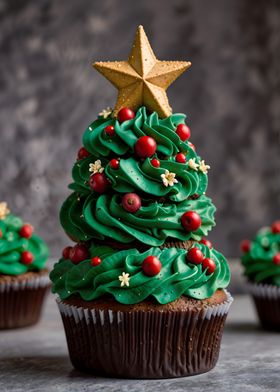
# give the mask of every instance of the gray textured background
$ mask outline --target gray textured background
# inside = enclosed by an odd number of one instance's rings
[[[109,83],[90,67],[92,60],[111,60],[124,59],[128,56],[137,24],[143,24],[159,59],[191,60],[194,66],[169,89],[170,101],[175,112],[188,112],[193,141],[200,155],[212,166],[209,178],[209,192],[218,208],[217,226],[211,234],[212,241],[228,256],[238,255],[238,242],[244,237],[251,236],[258,227],[280,217],[280,74],[280,1],[214,0],[210,1],[162,0],[112,0],[46,1],[0,0],[0,199],[8,200],[12,210],[32,222],[52,247],[52,252],[55,256],[68,241],[58,223],[59,207],[67,195],[67,185],[70,181],[70,171],[80,144],[83,131],[101,109],[114,103],[116,93]]]

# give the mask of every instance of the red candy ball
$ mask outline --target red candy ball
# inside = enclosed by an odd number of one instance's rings
[[[19,232],[20,236],[25,238],[27,239],[31,238],[31,237],[33,233],[33,227],[29,224],[24,224],[21,228]]]
[[[71,249],[69,253],[69,257],[71,261],[75,264],[77,264],[82,261],[89,258],[89,255],[88,250],[86,246],[81,244],[78,244],[71,248]]]
[[[96,256],[94,257],[92,257],[91,260],[91,265],[94,266],[98,266],[102,261],[100,257]]]
[[[181,223],[184,228],[187,232],[196,231],[201,225],[201,219],[199,214],[193,211],[189,211],[185,213],[184,213],[181,218]]]
[[[110,167],[115,170],[119,169],[120,163],[121,162],[117,159],[112,159],[109,163]]]
[[[200,240],[199,243],[203,244],[210,248],[213,248],[213,246],[211,242],[207,239],[204,238]]]
[[[246,239],[242,241],[240,245],[240,248],[243,253],[246,253],[250,251],[251,243],[249,240]]]
[[[34,259],[33,254],[29,251],[24,251],[23,253],[22,251],[21,258],[21,262],[26,265],[28,265],[32,263]]]
[[[189,146],[195,151],[196,151],[196,148],[193,143],[189,142],[188,141]]]
[[[63,258],[65,259],[69,259],[70,257],[70,252],[72,248],[71,246],[68,246],[64,248],[62,254]]]
[[[135,116],[135,114],[131,109],[127,108],[123,108],[118,112],[118,116],[117,117],[119,122],[122,123],[125,121],[133,119]]]
[[[145,258],[142,264],[142,268],[145,275],[150,276],[154,276],[158,274],[161,271],[162,265],[160,261],[157,257],[153,256],[147,256],[149,257]]]
[[[157,146],[156,141],[151,137],[147,136],[143,136],[139,138],[135,144],[135,151],[138,156],[142,158],[147,158],[152,156],[156,151]]]
[[[105,127],[104,130],[107,135],[111,137],[113,137],[115,134],[115,129],[113,125],[109,125]]]
[[[208,275],[212,274],[215,270],[216,269],[216,265],[213,259],[209,258],[205,258],[202,263],[202,266],[203,270],[206,270],[206,274]]]
[[[280,265],[280,253],[276,253],[273,258],[273,263],[276,265]]]
[[[87,148],[81,147],[78,152],[77,157],[78,161],[79,160],[83,159],[89,156],[91,154],[85,149]]]
[[[110,184],[107,178],[104,173],[95,173],[90,176],[89,182],[89,186],[96,192],[101,194],[105,192],[108,188]]]
[[[133,193],[127,193],[129,194],[125,194],[122,199],[122,205],[125,210],[131,213],[133,213],[139,210],[141,206],[141,200],[139,196],[137,194]]]
[[[271,231],[275,234],[276,234],[280,233],[280,220],[276,221],[271,225]]]
[[[151,161],[152,166],[156,167],[156,168],[160,167],[160,162],[157,158],[153,158]]]
[[[193,264],[200,264],[203,262],[204,258],[204,256],[202,252],[199,248],[194,247],[190,249],[186,255],[187,261],[188,261]]]
[[[181,163],[186,163],[186,157],[184,153],[178,153],[176,156],[176,162]]]
[[[185,141],[189,139],[191,135],[190,128],[185,124],[179,124],[176,129],[176,132],[178,136],[179,136],[182,141]]]

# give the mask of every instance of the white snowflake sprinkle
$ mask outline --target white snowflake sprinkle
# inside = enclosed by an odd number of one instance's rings
[[[123,272],[122,275],[119,276],[119,281],[121,282],[120,286],[122,287],[126,286],[129,287],[129,279],[130,281],[129,273],[127,273]]]
[[[103,118],[104,119],[106,119],[111,116],[112,112],[112,108],[108,107],[107,108],[102,110],[99,114],[99,116]]]
[[[176,174],[168,171],[166,169],[164,174],[161,174],[161,176],[164,186],[172,186],[176,183],[178,183],[178,180],[175,178]]]
[[[206,162],[203,160],[200,162],[199,169],[200,171],[206,174],[207,174],[209,169],[210,169],[210,166],[204,163]]]
[[[189,167],[193,170],[197,171],[200,165],[196,163],[194,157],[193,159],[189,159],[188,164]]]
[[[6,202],[0,202],[0,220],[1,220],[5,219],[8,214],[9,214],[10,210],[9,210]]]
[[[89,166],[89,171],[93,173],[93,174],[98,173],[102,173],[104,171],[104,167],[102,167],[101,160],[97,160],[93,163],[90,163]]]

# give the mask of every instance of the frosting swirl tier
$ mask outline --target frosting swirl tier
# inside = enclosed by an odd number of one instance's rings
[[[242,255],[242,259],[241,260],[244,267],[244,272],[246,276],[250,281],[258,283],[266,283],[280,286],[280,265],[274,262],[274,258],[276,254],[280,253],[280,233],[274,233],[269,226],[260,230],[250,244],[250,250]]]
[[[144,106],[137,111],[134,119],[120,123],[117,119],[109,118],[105,119],[99,118],[90,125],[86,130],[83,137],[83,143],[89,155],[77,161],[74,165],[72,173],[74,182],[68,187],[74,191],[63,204],[60,215],[62,227],[69,236],[77,241],[102,240],[109,238],[124,243],[131,243],[136,240],[151,246],[161,246],[167,238],[175,238],[181,240],[199,240],[209,232],[215,224],[214,218],[215,208],[210,199],[205,196],[208,180],[206,167],[189,143],[182,141],[176,132],[176,128],[179,124],[183,124],[186,116],[182,114],[174,114],[164,119],[159,119],[157,113],[147,114]],[[152,163],[151,157],[144,159],[135,154],[135,144],[143,135],[153,138],[157,145],[155,153],[152,157],[158,161],[159,166],[155,167]],[[127,212],[122,206],[121,199],[124,194],[135,192],[141,197],[141,208],[135,213]],[[193,211],[200,215],[201,221],[199,229],[192,231],[186,231],[181,224],[181,216],[188,211]],[[90,186],[90,178],[93,172],[105,175],[110,184],[109,188],[101,195]],[[175,156],[179,153],[183,153],[186,158],[186,162],[178,162]],[[104,129],[108,126],[114,126],[114,135],[108,135]],[[170,182],[163,177],[169,172],[176,180]],[[109,164],[112,159],[118,160],[118,168]]]
[[[4,219],[0,219],[0,274],[11,275],[19,275],[31,271],[36,271],[44,269],[49,255],[48,248],[44,241],[34,233],[28,238],[21,237],[20,230],[23,226],[23,222],[20,218],[9,213]],[[23,252],[29,252],[34,260],[28,264],[24,263],[22,259]]]
[[[196,199],[188,199],[179,203],[168,204],[158,201],[146,200],[142,199],[142,206],[136,213],[132,214],[122,208],[120,195],[113,195],[105,194],[100,196],[93,194],[77,196],[77,193],[72,193],[64,203],[62,207],[60,216],[62,225],[69,236],[77,241],[102,240],[109,238],[122,243],[129,243],[137,240],[151,246],[160,246],[168,239],[173,238],[181,240],[187,240],[191,239],[198,240],[207,235],[208,231],[215,225],[214,217],[215,207],[210,199],[203,195]],[[185,211],[196,211],[201,217],[202,223],[198,230],[194,231],[186,232],[180,222],[180,218]]]
[[[125,304],[135,304],[152,297],[159,303],[166,304],[175,300],[181,296],[185,296],[197,299],[203,299],[211,297],[217,289],[227,288],[230,278],[230,272],[227,261],[222,254],[201,244],[195,244],[203,253],[205,257],[213,259],[216,265],[215,271],[208,275],[201,265],[192,264],[186,261],[186,250],[177,248],[167,248],[162,250],[156,247],[150,249],[143,253],[135,249],[124,250],[118,252],[107,246],[92,246],[90,250],[91,257],[98,256],[103,260],[98,266],[92,266],[90,260],[85,260],[76,265],[69,260],[61,259],[54,267],[50,275],[53,284],[52,291],[58,294],[62,300],[76,294],[86,301],[90,301],[106,295],[112,295],[116,301]],[[152,277],[144,275],[142,267],[143,260],[150,255],[157,257],[163,265],[158,275]],[[124,273],[129,275],[129,285],[121,287],[119,276]]]

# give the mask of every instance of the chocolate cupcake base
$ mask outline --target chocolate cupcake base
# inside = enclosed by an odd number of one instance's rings
[[[0,275],[0,329],[8,329],[24,327],[37,323],[40,317],[43,304],[45,298],[50,289],[50,283],[47,269],[39,272],[29,272],[18,276]]]
[[[260,284],[248,283],[249,292],[251,293],[255,306],[260,322],[263,328],[268,330],[279,331],[280,333],[280,287],[275,286],[266,284]]]
[[[222,290],[218,290],[211,299],[200,301],[184,297],[167,305],[161,305],[146,301],[136,305],[122,305],[112,300],[87,302],[77,298],[70,299],[63,301],[57,300],[65,329],[69,352],[73,366],[79,370],[99,375],[127,378],[166,378],[188,376],[206,372],[214,367],[218,359],[222,334],[226,317],[232,301],[230,294]]]

